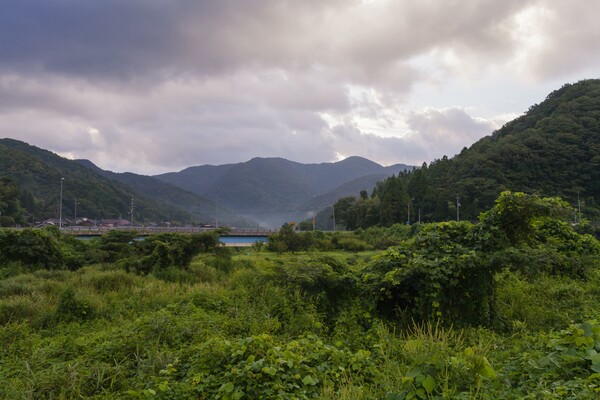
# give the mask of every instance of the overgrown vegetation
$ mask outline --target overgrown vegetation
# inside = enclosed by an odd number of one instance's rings
[[[215,235],[157,235],[138,242],[135,232],[115,231],[96,240],[82,241],[62,236],[58,230],[0,230],[0,398],[303,399],[432,399],[597,398],[600,392],[600,312],[596,303],[600,292],[600,243],[590,234],[581,234],[561,218],[571,212],[562,200],[505,192],[476,222],[447,222],[360,230],[355,233],[298,233],[286,226],[267,246],[233,250],[219,246]]]

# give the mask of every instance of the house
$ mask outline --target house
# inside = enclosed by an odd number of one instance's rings
[[[75,222],[75,226],[89,227],[94,226],[96,225],[95,221],[84,217],[85,218],[78,218]]]
[[[57,218],[51,218],[44,221],[43,221],[34,227],[39,228],[47,226],[57,226],[57,227],[62,225],[63,227],[67,226],[71,226],[75,223],[72,220],[64,218],[61,220]]]
[[[119,227],[128,226],[130,225],[130,221],[122,219],[102,219],[99,224],[100,226],[105,227]]]

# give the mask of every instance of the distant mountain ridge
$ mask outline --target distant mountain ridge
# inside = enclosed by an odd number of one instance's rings
[[[88,160],[73,160],[77,163],[95,171],[99,174],[112,180],[128,185],[137,192],[188,211],[194,218],[207,223],[214,223],[219,213],[222,223],[237,225],[253,225],[252,221],[245,221],[238,216],[234,211],[224,207],[217,211],[217,203],[152,177],[128,172],[122,173],[117,173],[104,170],[98,167],[92,162]]]
[[[141,192],[126,183],[117,181],[98,172],[102,171],[90,162],[79,163],[59,156],[51,152],[14,139],[0,139],[0,176],[4,176],[15,182],[21,193],[21,203],[28,215],[27,219],[41,220],[59,217],[60,200],[62,196],[62,217],[67,218],[74,218],[77,209],[77,216],[95,219],[109,218],[130,219],[131,202],[134,198],[134,222],[148,221],[159,222],[171,218],[177,221],[189,221],[195,217],[186,210],[153,196]],[[197,215],[196,218],[209,217],[204,215]],[[173,191],[181,191],[181,189],[172,187]]]
[[[301,219],[329,205],[340,197],[357,194],[362,190],[371,190],[376,182],[403,171],[414,169],[411,165],[399,164],[386,167],[364,158],[355,156],[334,163],[304,164],[280,158],[254,158],[246,162],[219,166],[209,165],[189,167],[179,172],[169,173],[153,176],[158,179],[229,207],[243,215],[269,226],[278,226],[285,222]]]
[[[180,172],[163,174],[152,177],[127,172],[119,173],[103,170],[89,160],[69,160],[51,152],[17,140],[5,138],[0,140],[0,177],[7,176],[15,182],[22,193],[21,202],[29,215],[38,219],[57,218],[59,209],[60,181],[64,177],[63,198],[63,218],[77,216],[93,218],[128,218],[132,199],[134,200],[134,220],[138,222],[154,222],[175,221],[179,223],[197,222],[235,226],[255,226],[257,221],[268,227],[279,227],[283,222],[298,221],[328,206],[340,197],[357,194],[362,190],[369,190],[377,182],[412,167],[402,164],[386,167],[360,157],[353,157],[334,163],[304,164],[280,158],[254,158],[246,162],[217,166],[207,165],[187,168]]]

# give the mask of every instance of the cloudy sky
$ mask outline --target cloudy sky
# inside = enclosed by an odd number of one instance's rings
[[[151,174],[179,170],[187,166],[239,162],[255,157],[282,157],[301,162],[327,162],[358,154],[385,165],[396,163],[418,164],[454,154],[523,112],[565,83],[600,77],[600,1],[592,0],[200,0],[2,0],[0,16],[0,136],[19,139],[71,158],[88,158],[104,169]]]

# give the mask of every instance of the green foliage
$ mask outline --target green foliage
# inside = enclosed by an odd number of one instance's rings
[[[319,398],[323,382],[338,383],[347,372],[364,381],[370,380],[377,372],[369,353],[363,350],[353,353],[325,343],[319,338],[311,336],[279,344],[272,336],[264,334],[246,338],[233,342],[221,339],[213,339],[202,345],[192,361],[194,372],[191,379],[196,393],[212,398],[233,399],[302,399]]]
[[[103,235],[98,248],[108,254],[109,258],[119,260],[119,265],[127,271],[134,271],[141,274],[147,274],[153,271],[157,272],[173,267],[184,270],[188,268],[194,257],[202,252],[218,251],[218,235],[213,232],[190,234],[164,233],[147,237],[140,241],[134,240],[137,235],[135,231],[111,231],[108,233],[117,232],[112,235]]]
[[[556,333],[543,334],[520,341],[514,353],[510,353],[509,364],[505,372],[505,377],[516,397],[524,397],[532,393],[542,393],[549,398],[579,398],[590,399],[597,398],[600,391],[599,361],[598,350],[600,349],[598,340],[600,329],[596,321],[587,321],[577,324],[573,324],[568,328]]]
[[[501,193],[492,209],[483,213],[479,217],[479,227],[482,231],[481,236],[487,248],[501,248],[510,245],[515,245],[533,240],[535,223],[541,219],[550,217],[556,219],[572,211],[567,203],[558,198],[541,198],[536,195],[528,195],[524,193],[514,193],[506,191]]]
[[[594,318],[597,314],[596,308],[591,300],[598,295],[597,287],[599,283],[596,271],[584,281],[567,276],[556,276],[548,274],[525,275],[520,272],[516,272],[505,269],[496,275],[496,302],[498,319],[494,324],[496,329],[509,332],[521,332],[525,330],[538,332],[552,326],[565,326],[574,321],[581,321],[588,318]]]
[[[251,288],[250,292],[255,296],[264,296],[263,292],[266,287],[278,287],[283,289],[286,296],[295,298],[296,303],[302,298],[306,308],[314,306],[316,312],[325,317],[327,324],[331,326],[335,325],[335,320],[340,311],[350,306],[352,297],[356,295],[359,291],[357,279],[345,263],[333,257],[325,256],[318,256],[296,261],[289,260],[285,263],[276,263],[265,265],[257,270],[243,270],[235,274],[233,283],[236,287],[239,281],[242,287]]]
[[[90,304],[87,301],[76,296],[73,288],[67,287],[60,296],[56,309],[55,315],[57,320],[65,322],[79,321],[91,318],[94,316],[94,311]]]
[[[52,269],[62,267],[64,262],[64,256],[59,243],[59,237],[60,233],[51,229],[46,229],[36,230],[32,229],[14,230],[0,230],[0,264],[12,262],[19,262],[29,268],[35,269],[40,268]]]
[[[380,325],[377,329],[377,339],[376,350],[381,370],[390,370],[385,381],[386,399],[462,398],[466,393],[469,398],[477,398],[486,383],[495,379],[497,374],[486,356],[486,349],[480,345],[467,345],[464,335],[451,329],[446,329],[439,324],[426,323],[413,325],[401,338],[394,337],[385,326]]]
[[[337,248],[347,251],[357,252],[362,251],[370,250],[371,248],[367,243],[356,238],[350,237],[343,237],[337,240],[336,247]]]
[[[12,179],[8,177],[4,177],[0,176],[0,227],[13,227],[24,223],[24,211],[21,205],[20,200],[21,193],[18,187]]]
[[[288,251],[295,252],[301,250],[303,246],[299,236],[294,230],[292,226],[286,223],[280,228],[278,233],[271,236],[270,239],[270,243],[273,242],[273,246],[270,246],[271,250],[279,253],[283,251]]]
[[[354,233],[358,238],[366,242],[371,246],[377,249],[383,250],[389,247],[398,245],[402,242],[411,238],[414,237],[420,228],[419,224],[414,225],[396,224],[389,227],[381,227],[373,226],[366,229],[357,229]]]
[[[563,379],[566,375],[575,376],[580,375],[586,379],[595,374],[594,378],[600,377],[600,353],[600,325],[595,321],[586,321],[584,323],[573,325],[567,330],[562,331],[557,338],[549,343],[548,345],[552,350],[548,355],[537,361],[538,366],[545,367],[556,368]]]
[[[258,256],[262,250],[265,244],[265,242],[259,240],[254,242],[251,247],[256,254]]]
[[[24,267],[19,260],[3,263],[0,287],[0,398],[147,398],[161,399],[208,398],[435,399],[596,398],[600,392],[600,336],[597,301],[600,294],[599,242],[590,235],[577,233],[571,225],[553,217],[556,201],[507,192],[478,224],[450,222],[368,229],[353,233],[309,233],[312,252],[281,254],[238,252],[219,246],[213,249],[210,239],[164,235],[133,242],[132,233],[84,242],[62,236],[56,229],[34,231],[54,241],[66,267],[71,259],[84,264],[81,268],[43,269],[45,265]],[[345,252],[317,253],[315,249],[341,245],[349,239],[371,244],[380,234],[396,244],[385,251],[357,254]],[[148,261],[148,274],[129,273],[114,264],[85,265],[99,253],[131,264],[131,271]],[[505,224],[516,216],[522,220],[517,225]],[[24,231],[11,230],[1,235],[17,235]]]
[[[413,239],[402,246],[392,247],[377,257],[363,272],[362,280],[369,286],[372,293],[376,294],[380,310],[390,317],[399,312],[408,320],[434,320],[440,318],[448,322],[478,324],[489,324],[494,316],[493,287],[493,271],[487,266],[483,255],[473,250],[467,238],[473,230],[473,225],[466,223],[440,223],[428,225]]]
[[[215,255],[209,263],[211,265],[218,271],[222,271],[223,272],[228,273],[232,272],[234,266],[232,256],[230,249],[223,247],[218,247],[215,251]]]
[[[219,241],[217,234],[212,232],[207,233],[185,234],[165,233],[151,236],[140,242],[136,242],[136,248],[144,255],[151,258],[150,263],[161,268],[165,268],[172,265],[184,269],[188,268],[193,258],[201,252],[208,252],[213,251],[217,248]]]
[[[438,223],[425,225],[414,238],[381,254],[363,271],[362,280],[366,283],[377,300],[379,309],[389,317],[397,316],[420,321],[439,319],[457,324],[493,324],[496,318],[495,301],[495,274],[506,267],[535,277],[545,273],[566,275],[576,278],[582,278],[598,264],[599,244],[591,235],[579,235],[570,226],[550,217],[560,215],[565,203],[555,198],[546,199],[517,193],[504,192],[491,210],[481,215],[479,224],[461,223]]]
[[[99,242],[96,247],[104,257],[98,261],[113,262],[129,257],[133,254],[134,250],[131,245],[138,234],[136,231],[124,230],[111,230],[99,237]]]

